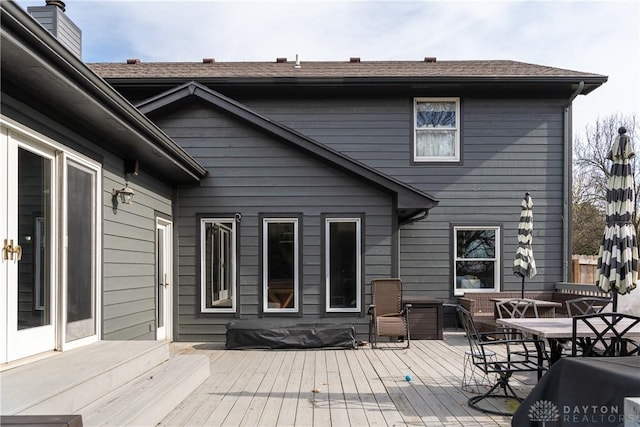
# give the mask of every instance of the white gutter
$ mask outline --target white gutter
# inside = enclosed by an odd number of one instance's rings
[[[564,155],[563,190],[564,194],[563,201],[563,212],[562,216],[563,222],[563,242],[562,246],[564,249],[562,255],[563,260],[562,277],[562,282],[568,282],[568,280],[572,250],[571,227],[572,221],[572,122],[572,102],[582,91],[584,87],[584,81],[580,81],[577,89],[570,97],[564,105]]]

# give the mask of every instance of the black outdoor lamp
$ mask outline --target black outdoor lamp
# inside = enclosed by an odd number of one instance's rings
[[[113,198],[118,198],[118,195],[120,198],[120,202],[124,204],[131,204],[133,197],[135,193],[132,189],[128,187],[128,181],[125,181],[125,186],[123,189],[119,190],[113,190],[112,193]]]
[[[128,185],[128,180],[126,177],[125,182],[125,187],[120,190],[112,189],[112,196],[113,210],[115,214],[117,212],[118,198],[121,203],[126,205],[131,204],[135,193]],[[126,160],[124,166],[124,170],[125,176],[134,175],[138,175],[139,165],[138,160]]]

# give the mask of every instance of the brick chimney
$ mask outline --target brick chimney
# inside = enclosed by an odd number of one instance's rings
[[[46,6],[33,6],[27,8],[27,12],[46,29],[64,46],[80,59],[82,56],[82,37],[80,28],[65,14],[65,3],[60,0],[46,0]]]

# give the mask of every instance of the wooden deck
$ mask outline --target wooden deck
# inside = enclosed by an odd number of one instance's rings
[[[466,339],[461,332],[446,332],[443,340],[428,340],[412,341],[410,349],[376,350],[366,347],[355,350],[225,350],[220,344],[172,343],[172,352],[181,354],[200,353],[209,356],[211,376],[158,425],[165,426],[364,426],[510,426],[510,417],[488,415],[467,407],[467,400],[471,395],[460,390],[464,352],[469,348]],[[521,397],[525,397],[536,381],[533,375],[516,376],[512,383]],[[411,382],[404,379],[407,374],[412,376]]]

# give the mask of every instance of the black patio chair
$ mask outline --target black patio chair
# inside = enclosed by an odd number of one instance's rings
[[[495,303],[499,318],[516,318],[533,317],[538,318],[539,316],[536,305],[534,300],[519,298],[513,298]]]
[[[573,317],[572,342],[572,355],[577,356],[580,352],[583,357],[608,357],[631,356],[640,356],[640,335],[631,336],[630,331],[635,329],[637,331],[640,327],[640,317],[622,313],[608,312],[606,313],[598,313]],[[577,330],[586,327],[589,332],[589,337],[578,336]]]
[[[483,412],[493,414],[511,416],[512,412],[499,410],[495,407],[481,407],[480,402],[489,399],[511,399],[520,403],[523,399],[519,397],[508,382],[514,373],[535,372],[545,369],[543,365],[544,361],[539,359],[537,355],[544,354],[542,349],[543,343],[539,340],[522,338],[521,334],[514,332],[496,331],[483,333],[479,333],[472,316],[468,310],[460,306],[457,309],[460,320],[469,342],[473,364],[488,376],[495,374],[495,382],[484,394],[472,397],[467,401],[470,407]],[[535,352],[530,349],[530,343],[534,346]],[[502,389],[503,395],[499,394]]]
[[[499,319],[533,317],[538,318],[539,316],[535,303],[536,302],[530,299],[517,298],[513,298],[502,301],[496,302],[496,309]],[[506,332],[511,332],[510,328],[502,328]],[[525,334],[524,337],[528,337]]]
[[[582,315],[593,314],[602,312],[607,305],[612,302],[612,298],[596,297],[579,297],[581,298],[576,298],[565,301],[568,317],[572,317]]]

